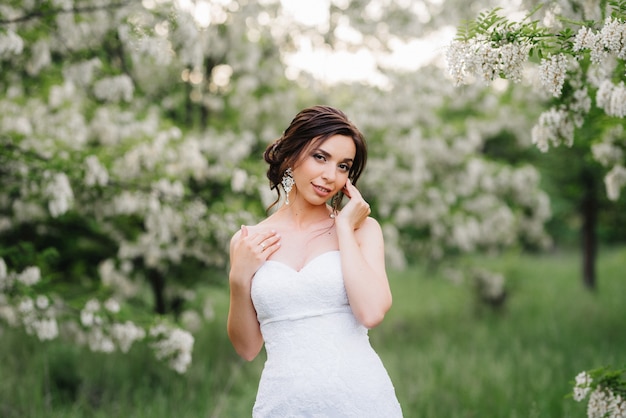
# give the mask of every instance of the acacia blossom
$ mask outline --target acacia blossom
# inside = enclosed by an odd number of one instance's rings
[[[604,142],[594,143],[591,148],[594,159],[604,166],[607,167],[618,163],[623,160],[624,156],[623,149],[617,146],[611,142],[603,141]]]
[[[19,304],[17,311],[26,332],[31,335],[35,334],[40,341],[52,340],[56,338],[59,334],[58,326],[54,307],[49,304],[48,298],[44,295],[38,295],[35,300],[29,297],[23,298]]]
[[[145,339],[146,333],[144,329],[136,325],[131,321],[126,321],[123,323],[114,323],[111,327],[111,334],[121,351],[125,353],[129,351],[133,343]]]
[[[524,65],[527,60],[530,47],[528,43],[505,43],[501,45],[496,45],[485,40],[473,38],[467,41],[453,41],[449,46],[446,52],[449,72],[455,83],[459,85],[468,82],[470,76],[476,77],[480,81],[489,82],[499,77],[507,78],[515,82],[521,81]]]
[[[626,418],[626,400],[622,399],[621,395],[617,395],[607,388],[599,386],[590,394],[587,409],[587,418]]]
[[[84,181],[87,186],[92,186],[96,185],[101,186],[106,186],[109,180],[109,176],[108,172],[104,166],[100,162],[97,156],[92,155],[85,158],[85,177]]]
[[[55,218],[64,214],[72,207],[74,200],[74,195],[68,177],[65,173],[56,173],[46,172],[43,176],[49,178],[48,184],[46,185],[45,192],[46,195],[49,199],[48,204],[48,208],[51,216]]]
[[[31,266],[24,269],[21,273],[17,275],[17,281],[22,283],[27,286],[32,286],[36,284],[40,281],[41,277],[41,273],[39,267],[35,266]]]
[[[604,26],[600,29],[599,34],[600,42],[607,51],[621,59],[626,59],[626,24],[610,16],[605,19]]]
[[[560,97],[563,85],[565,81],[567,68],[567,57],[562,53],[551,55],[547,58],[542,59],[539,69],[541,84],[555,97]]]
[[[618,200],[620,196],[620,192],[622,187],[626,186],[626,168],[621,165],[615,165],[606,175],[604,180],[607,193],[609,199],[614,201]]]
[[[550,145],[557,146],[563,142],[570,147],[573,143],[575,126],[568,113],[565,109],[558,109],[554,107],[541,114],[536,125],[532,129],[531,133],[532,139],[532,143],[536,145],[540,151],[547,152]]]
[[[94,84],[93,90],[94,94],[98,99],[110,102],[116,102],[121,101],[130,102],[133,97],[134,87],[132,79],[127,74],[123,74],[118,76],[101,79]]]
[[[22,53],[24,46],[24,40],[17,34],[13,31],[9,29],[4,33],[0,33],[0,58],[4,58],[13,55],[19,55]]]
[[[610,80],[604,80],[599,87],[596,97],[596,102],[597,106],[604,110],[607,115],[622,118],[626,116],[626,87],[623,81],[620,81],[617,85],[612,83]]]
[[[163,324],[158,324],[150,329],[150,337],[155,340],[151,345],[155,352],[157,359],[162,360],[167,360],[170,367],[179,373],[184,373],[187,369],[191,361],[191,353],[193,348],[194,340],[193,336],[188,332],[179,328],[170,328]]]
[[[575,400],[580,402],[588,395],[591,390],[590,386],[592,382],[592,379],[589,374],[585,371],[578,373],[575,379],[574,394],[573,396]]]

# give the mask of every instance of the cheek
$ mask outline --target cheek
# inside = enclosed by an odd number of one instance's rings
[[[341,179],[339,182],[340,188],[343,189],[344,189],[347,183],[347,181],[349,177],[347,173],[342,173],[341,175]]]

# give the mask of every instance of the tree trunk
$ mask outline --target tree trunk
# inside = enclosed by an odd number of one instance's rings
[[[597,286],[596,281],[596,271],[595,267],[597,252],[597,238],[596,234],[598,207],[598,203],[596,182],[592,173],[585,170],[582,176],[582,182],[584,190],[580,208],[582,217],[581,245],[582,249],[583,271],[583,283],[585,287],[591,290],[595,290]]]
[[[149,268],[146,272],[149,281],[153,291],[154,299],[155,306],[154,307],[156,313],[161,315],[166,313],[165,290],[165,280],[162,274],[158,270]]]

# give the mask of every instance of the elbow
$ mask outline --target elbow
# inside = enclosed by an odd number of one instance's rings
[[[262,339],[259,343],[259,341],[242,340],[240,336],[234,335],[229,332],[229,338],[237,354],[243,359],[247,361],[251,361],[255,359],[260,352],[263,344]]]
[[[382,304],[382,305],[375,309],[374,308],[366,309],[358,313],[355,313],[355,315],[361,324],[367,328],[370,329],[374,328],[383,322],[385,316],[388,311],[391,307],[391,299],[389,299],[387,303]]]
[[[369,329],[375,328],[377,326],[383,321],[385,313],[381,313],[377,315],[374,315],[370,314],[362,316],[359,320],[363,326],[364,326]]]
[[[251,349],[245,349],[239,348],[241,349],[236,349],[237,354],[246,361],[251,362],[249,361],[253,361],[256,358],[260,351],[260,348],[259,350]]]
[[[233,341],[233,346],[237,354],[243,359],[249,362],[255,359],[260,352],[261,346],[245,344],[237,344]]]

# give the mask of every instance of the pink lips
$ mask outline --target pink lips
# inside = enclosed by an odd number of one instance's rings
[[[320,186],[313,184],[313,186],[317,193],[322,196],[326,196],[330,194],[332,190],[331,189]]]

